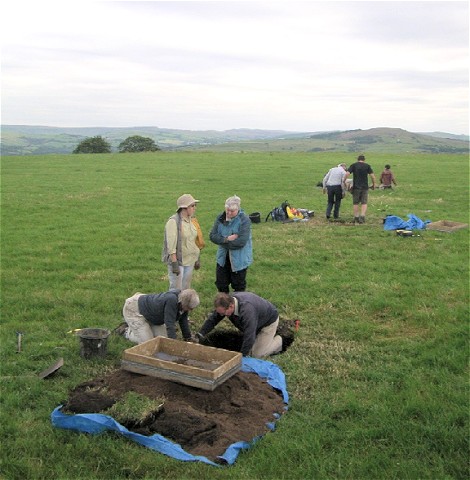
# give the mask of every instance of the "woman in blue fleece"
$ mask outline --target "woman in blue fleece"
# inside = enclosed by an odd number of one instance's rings
[[[225,202],[225,211],[218,215],[210,233],[210,239],[214,244],[218,245],[216,256],[216,279],[215,283],[219,292],[229,293],[229,286],[231,285],[234,291],[246,291],[246,278],[247,270],[253,261],[252,246],[251,220],[240,207],[241,202],[239,196],[231,196]]]

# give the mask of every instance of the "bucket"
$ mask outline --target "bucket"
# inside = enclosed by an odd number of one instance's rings
[[[260,212],[254,212],[250,214],[249,213],[249,217],[252,223],[260,223]]]
[[[105,357],[107,353],[107,339],[110,334],[110,330],[98,328],[86,328],[76,332],[80,339],[80,354],[83,358],[88,359],[95,357]]]

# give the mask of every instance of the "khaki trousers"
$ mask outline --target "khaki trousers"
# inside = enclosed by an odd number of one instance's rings
[[[279,316],[276,321],[260,330],[257,336],[254,344],[250,353],[251,356],[257,358],[262,358],[273,354],[278,353],[282,350],[282,340],[281,336],[275,334],[279,323]]]
[[[148,322],[143,315],[139,314],[138,304],[138,300],[142,293],[138,292],[126,300],[123,309],[123,317],[128,326],[126,334],[126,338],[135,343],[139,344],[149,340],[157,336],[162,336],[167,337],[166,325],[153,325]]]

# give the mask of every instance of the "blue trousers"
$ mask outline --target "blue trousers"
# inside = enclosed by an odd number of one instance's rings
[[[339,218],[339,212],[342,198],[343,194],[342,185],[335,185],[333,186],[327,186],[328,201],[327,205],[326,214],[326,218],[330,218],[334,205],[334,210],[333,214],[334,218]]]

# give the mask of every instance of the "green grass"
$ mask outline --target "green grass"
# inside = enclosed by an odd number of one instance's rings
[[[123,397],[113,404],[113,406],[103,413],[110,416],[118,422],[124,425],[128,425],[130,423],[139,426],[154,415],[161,410],[165,402],[163,397],[157,400],[145,396],[131,391],[124,393]]]
[[[158,152],[153,154],[132,154],[4,157],[2,163],[1,245],[2,249],[1,366],[1,475],[6,479],[115,479],[119,478],[202,479],[295,479],[314,478],[461,479],[469,477],[468,300],[468,228],[451,233],[420,231],[418,237],[404,238],[383,230],[382,220],[387,213],[405,218],[411,212],[422,219],[468,222],[468,155],[366,155],[377,174],[389,162],[400,186],[392,191],[371,191],[366,225],[330,224],[323,219],[327,200],[316,184],[333,164],[354,162],[355,154]],[[107,359],[90,361],[80,358],[78,338],[68,331],[88,327],[114,328],[120,323],[123,301],[135,292],[160,292],[168,288],[165,266],[160,261],[163,228],[181,193],[190,193],[200,201],[197,213],[208,244],[202,255],[202,268],[194,275],[193,286],[201,295],[201,306],[191,314],[198,327],[210,311],[215,293],[215,248],[207,235],[227,196],[239,194],[246,212],[261,211],[262,223],[253,225],[254,263],[248,273],[249,289],[275,303],[283,317],[301,319],[295,343],[285,354],[270,358],[285,371],[290,398],[289,411],[255,447],[241,454],[233,466],[221,468],[173,460],[110,433],[94,437],[51,427],[50,412],[67,398],[69,389],[119,365],[121,353],[129,345],[122,337],[110,336]],[[287,199],[293,206],[316,210],[310,222],[289,224],[263,222],[269,210]],[[63,356],[65,365],[51,379],[41,380],[36,375]],[[341,217],[352,220],[351,196],[342,201]],[[23,332],[22,353],[16,353],[17,332]]]

